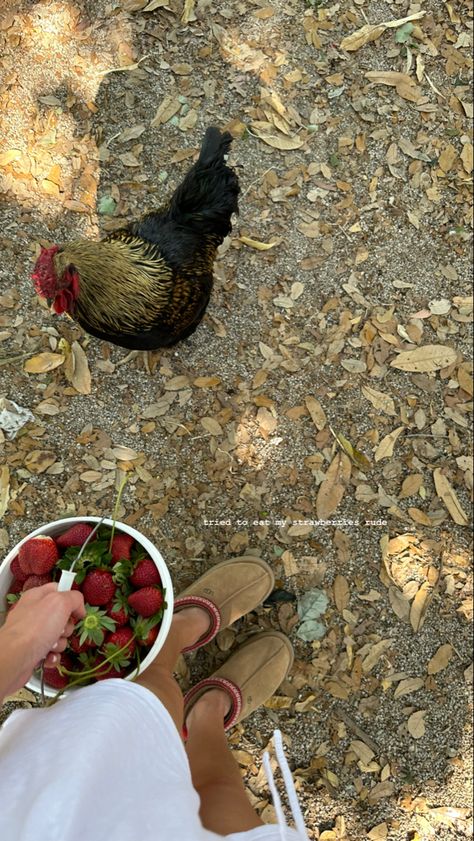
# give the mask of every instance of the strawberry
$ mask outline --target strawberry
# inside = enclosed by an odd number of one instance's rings
[[[113,631],[115,628],[115,622],[106,614],[104,610],[100,610],[97,606],[93,606],[86,604],[86,616],[78,622],[75,628],[75,632],[79,635],[79,645],[82,646],[86,641],[90,647],[102,645],[106,631]]]
[[[139,588],[161,584],[161,578],[155,563],[148,557],[139,561],[129,579],[135,588]]]
[[[59,553],[55,542],[51,537],[44,535],[39,535],[30,539],[20,547],[18,557],[19,564],[24,573],[31,575],[43,575],[51,571],[59,558]]]
[[[19,562],[18,556],[12,560],[10,566],[10,570],[13,576],[17,581],[24,582],[28,576],[28,573],[25,573],[22,569]]]
[[[116,589],[111,572],[105,569],[94,569],[86,575],[82,584],[82,591],[86,602],[91,605],[97,606],[107,604],[113,597]]]
[[[74,525],[56,538],[56,543],[59,548],[64,550],[72,546],[82,546],[82,545],[93,531],[94,527],[85,523],[79,523]]]
[[[60,665],[69,670],[71,670],[73,663],[70,657],[63,652],[60,656],[60,661],[56,667],[48,668],[44,668],[44,679],[45,683],[54,688],[59,689],[65,688],[68,684],[70,680],[69,676],[60,673],[58,669]]]
[[[80,636],[77,634],[73,634],[69,637],[68,644],[75,654],[80,654],[85,652],[95,645],[88,640],[82,643],[80,641]]]
[[[126,598],[119,589],[117,589],[113,598],[105,607],[107,615],[115,621],[117,627],[126,625],[128,621],[128,607]]]
[[[119,678],[125,675],[128,671],[127,667],[122,665],[118,662],[116,663],[104,660],[104,655],[99,655],[94,664],[94,667],[101,667],[94,673],[93,678],[98,681],[113,678]],[[129,661],[125,661],[129,666]]]
[[[106,651],[109,651],[109,646],[115,646],[117,651],[127,645],[127,647],[121,654],[122,657],[128,657],[134,654],[136,647],[134,637],[134,632],[130,626],[124,626],[111,633],[107,634],[105,641],[106,647]]]
[[[132,547],[134,540],[130,535],[123,533],[115,534],[112,540],[111,549],[112,563],[122,560],[129,560]]]
[[[157,623],[149,619],[140,618],[131,623],[133,628],[138,644],[144,646],[151,647],[155,642],[159,632],[160,622]]]
[[[14,577],[10,583],[9,588],[6,595],[8,600],[8,595],[15,595],[19,594],[22,590],[24,582]]]
[[[52,578],[48,575],[30,575],[24,582],[22,588],[22,593],[30,589],[41,586],[47,583],[51,582]]]
[[[162,608],[164,601],[162,592],[158,587],[149,586],[138,589],[128,597],[128,603],[136,613],[143,617],[149,617],[156,613]]]

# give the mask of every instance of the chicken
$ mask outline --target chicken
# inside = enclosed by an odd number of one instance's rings
[[[209,127],[205,134],[197,162],[193,165],[166,205],[98,241],[80,240],[42,250],[32,275],[36,292],[48,301],[55,314],[68,313],[90,334],[126,348],[148,350],[171,346],[192,334],[204,316],[213,287],[213,265],[218,247],[231,229],[231,215],[238,212],[239,183],[236,173],[225,163],[232,138],[228,132],[222,133],[215,127]]]

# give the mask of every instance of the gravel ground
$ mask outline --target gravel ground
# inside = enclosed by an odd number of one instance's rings
[[[272,626],[289,633],[296,648],[295,666],[277,695],[230,736],[256,807],[270,821],[273,812],[260,770],[260,757],[276,725],[283,731],[311,840],[471,838],[472,769],[470,688],[463,674],[470,663],[472,616],[465,605],[472,593],[469,529],[453,522],[435,489],[433,470],[442,468],[466,513],[470,510],[473,471],[461,460],[471,455],[467,413],[473,406],[459,369],[470,359],[470,306],[455,299],[470,296],[469,179],[461,157],[472,135],[463,102],[469,102],[469,20],[464,6],[429,1],[407,50],[391,30],[354,53],[340,49],[340,40],[364,25],[403,17],[419,10],[404,3],[343,2],[334,7],[312,2],[196,2],[196,20],[181,24],[181,1],[145,14],[139,2],[3,3],[1,202],[0,329],[0,392],[33,412],[36,419],[0,451],[10,473],[10,501],[0,531],[0,546],[5,552],[27,532],[54,517],[110,512],[122,474],[129,473],[120,515],[156,542],[169,565],[177,592],[219,559],[251,550],[273,564],[279,588],[295,598],[260,608],[178,670],[184,688],[211,671],[251,631]],[[147,360],[88,337],[71,321],[53,318],[37,304],[28,275],[39,244],[99,235],[150,208],[178,184],[190,162],[179,153],[196,149],[208,124],[230,127],[235,136],[231,158],[241,180],[240,215],[216,265],[216,285],[205,321],[189,340]],[[370,469],[352,466],[339,507],[328,518],[358,523],[312,527],[300,536],[287,533],[294,521],[318,519],[318,493],[337,448],[330,427],[370,459]],[[25,373],[20,355],[56,349],[61,338],[82,343],[92,377],[91,394],[78,394],[61,370],[34,376]],[[396,353],[431,343],[454,348],[457,362],[433,373],[404,372],[389,365]],[[323,588],[329,597],[324,638],[305,643],[298,636],[297,600],[311,588]],[[418,632],[392,610],[388,587],[394,583],[410,602],[425,579],[433,584],[425,621]],[[259,140],[260,123],[276,117],[264,91],[278,93],[291,135],[302,147],[283,151]],[[367,71],[405,72],[412,55],[411,76],[433,110],[400,96],[393,85],[371,85],[364,76]],[[416,550],[390,554],[392,581],[383,578],[381,539],[414,534]],[[377,461],[373,454],[383,437],[399,426],[405,428],[390,457]],[[393,398],[394,414],[374,408],[361,389],[367,385]],[[24,459],[37,448],[53,454],[54,462],[43,472],[31,471]],[[442,644],[453,647],[446,669],[428,675],[427,664]],[[149,125],[166,95],[180,106],[173,117],[162,125]],[[410,715],[425,709],[426,734],[415,739],[406,727]],[[120,443],[140,454],[132,463],[115,463],[109,448]],[[325,411],[326,423],[316,428],[304,401],[314,396]],[[360,673],[364,657],[381,641],[389,641],[373,669]],[[413,676],[424,680],[417,692],[393,697],[399,681]],[[117,204],[114,218],[96,214],[97,200],[111,194]],[[348,583],[348,602],[339,610],[334,593],[336,575]],[[403,480],[416,473],[423,477],[418,492],[400,497]],[[354,752],[354,740],[376,747],[368,766]],[[254,250],[240,241],[241,236],[276,245],[269,251]],[[457,157],[445,173],[439,162],[451,144]],[[211,435],[200,420],[211,417],[221,425],[222,435]],[[123,130],[143,125],[144,133],[128,141],[119,139]],[[194,381],[201,376],[220,378],[214,386],[199,388]],[[174,399],[162,414],[152,408],[166,394]],[[421,82],[413,73],[418,55],[427,67]],[[424,159],[402,152],[407,137]],[[441,298],[450,305],[441,315],[429,309]],[[173,390],[172,377],[188,376],[188,384]],[[310,222],[320,222],[317,236],[306,234]],[[277,422],[265,427],[262,408]],[[293,306],[274,304],[280,296]]]

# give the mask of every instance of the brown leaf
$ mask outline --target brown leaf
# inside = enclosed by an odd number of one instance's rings
[[[2,519],[7,509],[10,496],[10,472],[7,465],[2,465],[0,468],[0,520]]]
[[[31,450],[24,459],[24,466],[33,474],[41,474],[56,461],[56,456],[52,452],[44,450]]]
[[[419,589],[412,603],[410,611],[410,622],[415,633],[421,630],[425,620],[427,608],[431,599],[432,593],[432,589],[428,582],[424,582]]]
[[[272,248],[279,243],[277,241],[272,243],[268,243],[260,241],[244,236],[241,236],[237,239],[244,244],[257,250],[264,251],[268,250]]]
[[[165,96],[159,107],[155,116],[150,124],[153,127],[166,123],[169,120],[180,110],[181,104],[178,99],[171,96]]]
[[[446,668],[451,659],[453,652],[453,647],[448,643],[440,646],[428,663],[427,668],[428,675],[436,674]]]
[[[424,684],[424,680],[419,677],[414,677],[401,680],[396,688],[394,692],[394,697],[395,699],[419,690],[423,688]]]
[[[434,481],[437,495],[441,498],[454,521],[459,525],[468,526],[468,518],[461,505],[454,489],[439,467],[434,469],[433,473]]]
[[[349,51],[356,51],[366,44],[380,37],[387,28],[397,28],[413,20],[420,20],[426,12],[422,11],[413,14],[403,18],[383,22],[373,25],[368,24],[363,27],[342,40],[340,45],[341,49]]]
[[[393,398],[369,386],[363,385],[362,388],[362,392],[364,395],[372,404],[376,409],[392,416],[396,416],[395,404]]]
[[[75,340],[71,346],[71,352],[73,363],[73,369],[70,381],[74,388],[81,394],[91,394],[91,376],[86,355],[80,344]]]
[[[364,74],[367,79],[376,84],[384,84],[388,86],[396,87],[402,83],[409,86],[414,86],[415,84],[414,80],[409,76],[407,74],[395,71],[369,71]]]
[[[440,167],[443,172],[448,173],[453,167],[457,157],[457,150],[452,144],[448,144],[442,151],[439,157],[438,162]]]
[[[387,780],[383,782],[377,783],[370,791],[367,797],[367,801],[370,805],[374,805],[376,803],[381,799],[393,796],[395,790],[395,786],[393,782]]]
[[[284,151],[294,150],[300,148],[304,145],[304,141],[297,137],[289,137],[283,134],[269,134],[258,129],[253,124],[252,130],[263,142],[272,147]]]
[[[314,424],[320,432],[325,426],[327,422],[326,415],[323,408],[318,400],[310,395],[305,398],[305,403]]]
[[[347,51],[356,51],[366,44],[379,38],[385,30],[385,24],[372,25],[368,24],[343,39],[340,44],[340,48]]]
[[[371,841],[385,841],[388,837],[388,826],[386,822],[384,822],[373,827],[367,834],[367,838]]]
[[[351,474],[351,462],[347,455],[343,453],[338,453],[334,458],[318,491],[316,502],[316,511],[319,519],[325,519],[336,510],[344,495],[345,489]]]
[[[221,426],[214,418],[210,417],[204,417],[199,420],[204,429],[208,432],[213,436],[219,436],[223,434],[223,430]]]
[[[336,432],[330,426],[330,430],[343,450],[349,457],[356,467],[363,471],[370,469],[371,465],[370,461],[364,454],[354,447],[342,433]]]
[[[385,458],[391,457],[393,455],[393,451],[395,444],[399,437],[405,429],[405,426],[400,426],[384,437],[376,449],[374,456],[375,461],[377,462]]]
[[[389,599],[394,613],[403,621],[408,622],[410,614],[410,602],[398,588],[394,586],[390,586],[388,590]]]
[[[387,649],[391,646],[392,640],[390,639],[384,639],[374,644],[367,655],[362,662],[362,670],[366,675],[373,669]]]
[[[118,460],[125,461],[133,461],[139,457],[139,453],[133,449],[126,446],[119,445],[112,448],[112,453],[114,457]]]
[[[418,739],[422,738],[425,734],[425,720],[426,710],[420,710],[411,714],[408,719],[407,724],[407,728],[410,734],[414,739]]]
[[[24,370],[28,373],[32,373],[36,374],[45,373],[55,369],[64,363],[65,359],[65,355],[48,352],[43,352],[28,359],[24,364]]]
[[[413,496],[417,494],[422,484],[423,480],[423,474],[411,474],[404,479],[399,496],[400,499],[402,499]]]
[[[403,351],[389,364],[393,367],[403,371],[423,373],[426,372],[433,372],[453,364],[457,358],[457,354],[455,350],[449,347],[441,345],[427,345],[408,351]]]
[[[465,171],[469,174],[473,171],[473,145],[468,142],[464,144],[463,149],[461,154],[461,158]]]
[[[334,599],[337,609],[341,614],[348,606],[350,599],[350,591],[347,579],[339,574],[335,577],[333,585]]]
[[[202,376],[197,378],[193,381],[193,385],[199,388],[211,388],[220,384],[221,382],[221,378],[216,376]]]

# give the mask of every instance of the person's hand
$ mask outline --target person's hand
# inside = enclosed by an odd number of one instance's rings
[[[4,674],[2,682],[8,689],[8,694],[23,686],[27,682],[36,666],[44,659],[46,667],[51,668],[57,664],[60,652],[64,651],[69,636],[72,632],[77,621],[85,616],[84,598],[81,592],[77,590],[58,592],[56,583],[50,583],[31,589],[22,594],[19,600],[8,613],[6,620],[0,631],[0,645],[3,656],[1,663]]]

